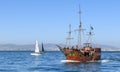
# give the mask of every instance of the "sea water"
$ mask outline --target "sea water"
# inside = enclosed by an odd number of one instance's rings
[[[39,56],[32,56],[31,53],[33,52],[29,51],[1,51],[0,54],[0,72],[120,72],[120,52],[102,52],[101,60],[93,62],[89,62],[83,63],[81,62],[77,62],[65,60],[65,57],[61,52],[57,51],[50,52],[46,52]]]

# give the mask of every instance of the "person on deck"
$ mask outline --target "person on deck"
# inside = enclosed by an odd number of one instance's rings
[[[90,48],[89,47],[85,47],[84,50],[84,56],[89,56]]]

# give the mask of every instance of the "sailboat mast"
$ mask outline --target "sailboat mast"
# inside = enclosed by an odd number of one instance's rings
[[[73,39],[71,36],[72,31],[71,30],[71,24],[69,24],[69,27],[68,38],[66,38],[67,42],[66,40],[66,47],[68,43],[69,48],[71,44],[71,40]]]
[[[92,43],[92,39],[93,34],[92,30],[93,32],[93,28],[90,24],[90,28],[89,37],[91,45]]]
[[[79,21],[80,19],[79,23],[80,23],[79,28],[79,32],[78,36],[79,34],[78,38],[79,37],[78,41],[79,39],[78,43],[80,43],[80,47],[79,45],[80,49],[82,46],[82,33],[81,35],[82,31],[82,24],[81,17],[81,13],[80,4],[79,6]]]
[[[79,29],[75,30],[78,31],[78,47],[81,48],[82,48],[82,33],[84,30],[82,27],[81,15],[81,11],[80,6],[79,4]]]

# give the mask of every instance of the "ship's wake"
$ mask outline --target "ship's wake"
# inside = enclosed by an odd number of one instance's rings
[[[103,59],[105,60],[101,60],[91,61],[86,61],[89,62],[100,62],[105,63],[106,62],[110,62],[112,60]],[[71,62],[75,63],[76,62],[77,63],[78,61],[78,63],[82,61],[70,60],[61,60],[62,63],[66,63]]]
[[[69,60],[61,60],[62,63],[73,62],[79,62],[81,61]]]

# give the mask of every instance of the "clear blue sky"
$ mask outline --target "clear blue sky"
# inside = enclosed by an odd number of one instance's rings
[[[80,3],[82,11],[82,19],[83,27],[87,29],[88,28],[90,24],[94,27],[94,31],[95,35],[94,37],[96,42],[100,44],[103,44],[116,46],[118,47],[120,43],[120,18],[120,0],[0,0],[0,43],[5,44],[5,43],[24,44],[35,43],[33,42],[37,39],[39,42],[52,43],[65,43],[65,39],[67,35],[68,27],[69,24],[71,24],[73,30],[77,28],[78,28],[79,22],[78,15],[79,3]]]

